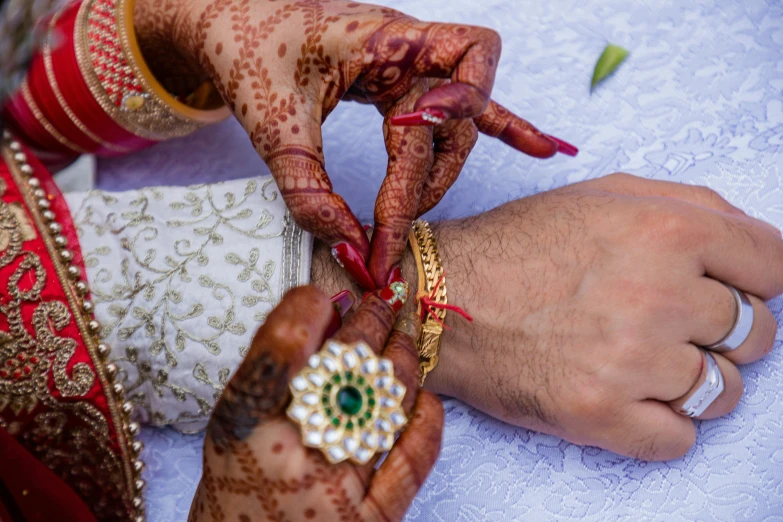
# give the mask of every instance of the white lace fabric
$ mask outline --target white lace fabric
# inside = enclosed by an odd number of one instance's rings
[[[207,185],[153,188],[117,193],[94,191],[65,195],[78,230],[97,318],[102,324],[102,336],[112,348],[110,360],[118,365],[128,398],[137,405],[136,412],[142,422],[159,426],[172,425],[183,432],[203,430],[218,396],[246,353],[257,328],[288,289],[309,282],[313,238],[294,224],[271,177],[264,177]]]

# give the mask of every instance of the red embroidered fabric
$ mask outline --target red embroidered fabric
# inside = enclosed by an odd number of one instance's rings
[[[127,415],[112,387],[112,380],[97,348],[97,339],[89,324],[92,317],[83,311],[83,296],[79,294],[75,279],[68,274],[69,265],[84,270],[75,229],[66,204],[50,175],[28,152],[11,150],[6,144],[3,148],[3,161],[0,165],[0,424],[34,457],[66,483],[90,508],[97,519],[103,521],[133,520],[139,510],[135,505],[138,473],[134,469]],[[69,247],[63,255],[63,238]]]

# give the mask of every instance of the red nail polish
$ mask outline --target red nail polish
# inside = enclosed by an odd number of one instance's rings
[[[396,314],[402,309],[409,295],[410,289],[409,284],[403,280],[398,280],[393,282],[389,285],[377,291],[376,294],[389,305]]]
[[[336,310],[342,318],[351,310],[356,300],[354,295],[349,290],[343,290],[331,298],[331,302],[332,302]]]
[[[329,324],[326,329],[324,333],[324,341],[332,337],[339,331],[342,326],[342,317],[335,307],[332,312],[332,316]]]
[[[569,156],[577,156],[578,152],[579,152],[578,148],[563,140],[551,135],[545,135],[554,141],[558,144],[558,152],[562,153]]]
[[[367,290],[374,290],[376,286],[366,266],[366,262],[363,256],[352,246],[345,242],[340,242],[332,248],[332,255],[342,267],[344,267],[360,286]]]
[[[395,265],[392,269],[390,273],[390,275],[387,281],[387,284],[390,284],[396,281],[403,280],[402,275],[401,268],[399,265]]]
[[[424,110],[392,117],[390,121],[392,125],[407,126],[423,125],[430,126],[440,125],[448,119],[445,113],[441,110],[428,108]]]

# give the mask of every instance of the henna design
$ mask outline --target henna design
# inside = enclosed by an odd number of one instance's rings
[[[233,440],[244,441],[260,423],[273,416],[279,414],[283,398],[288,394],[287,388],[289,379],[288,365],[281,365],[268,353],[264,353],[253,361],[247,361],[241,365],[235,377],[231,379],[216,406],[209,427],[209,433],[218,454],[226,450]]]
[[[425,181],[417,213],[417,217],[431,210],[443,197],[456,180],[461,172],[464,165],[478,138],[478,131],[476,125],[470,120],[453,120],[434,128],[435,156],[430,175]]]
[[[489,100],[502,44],[496,32],[487,29],[457,24],[424,23],[392,9],[338,0],[138,0],[137,18],[141,42],[155,69],[173,71],[165,81],[168,89],[186,91],[195,68],[200,70],[198,78],[209,77],[247,130],[254,147],[268,164],[297,223],[331,245],[345,241],[370,262],[370,271],[376,284],[385,283],[404,246],[411,218],[435,205],[457,177],[474,140],[474,130],[465,125],[443,125],[435,142],[431,134],[399,133],[386,129],[389,170],[375,209],[379,232],[370,247],[358,223],[343,199],[334,194],[325,170],[320,126],[342,98],[373,104],[386,116],[427,109],[441,112],[450,120],[475,117],[478,128],[525,152],[542,158],[556,153],[558,145],[530,125]],[[175,42],[174,51],[183,58],[178,65],[166,45],[166,40]],[[427,87],[427,78],[444,78]],[[432,151],[433,143],[437,149],[433,164]]]

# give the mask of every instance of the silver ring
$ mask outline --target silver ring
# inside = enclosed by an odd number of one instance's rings
[[[733,351],[743,344],[747,339],[752,329],[754,318],[754,312],[752,304],[745,293],[738,290],[733,286],[724,283],[734,297],[737,307],[736,316],[735,321],[729,333],[721,340],[713,344],[704,347],[705,349],[721,353]]]
[[[685,402],[680,409],[680,413],[690,417],[696,417],[702,415],[711,404],[720,396],[724,389],[724,378],[713,356],[708,351],[703,351],[707,362],[707,376],[705,381]]]

